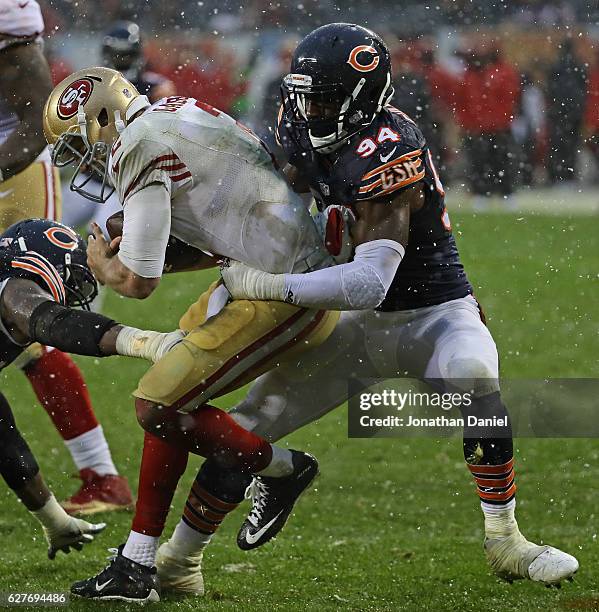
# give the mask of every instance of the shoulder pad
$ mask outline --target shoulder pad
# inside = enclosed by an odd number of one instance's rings
[[[191,174],[186,166],[168,145],[145,137],[145,131],[129,130],[136,127],[137,119],[115,142],[112,148],[109,163],[110,178],[118,192],[119,198],[122,203],[129,197],[151,183],[164,183],[171,193],[177,188],[185,184],[191,180]]]
[[[424,157],[426,150],[426,142],[419,128],[407,115],[388,106],[381,118],[357,144],[356,149],[357,155],[368,162],[362,166],[362,171],[357,188],[356,200],[366,200],[382,197],[401,190],[423,179],[425,175]]]

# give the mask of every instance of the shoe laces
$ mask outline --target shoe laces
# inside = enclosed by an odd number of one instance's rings
[[[257,527],[265,507],[269,493],[268,487],[260,477],[254,477],[253,482],[247,487],[244,498],[252,500],[252,508],[247,520],[255,527]]]

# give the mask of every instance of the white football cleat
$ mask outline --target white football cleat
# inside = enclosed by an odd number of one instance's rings
[[[541,582],[548,586],[559,586],[563,580],[571,579],[579,567],[577,559],[573,556],[551,546],[540,546],[530,542],[516,529],[513,533],[505,537],[491,539],[485,538],[484,547],[489,564],[496,575],[509,582],[520,579],[529,579],[536,582]]]
[[[203,550],[197,554],[192,556],[186,556],[179,554],[171,545],[170,540],[160,546],[157,552],[156,561],[157,572],[162,590],[184,594],[192,594],[198,596],[204,595],[204,582],[201,567]]]

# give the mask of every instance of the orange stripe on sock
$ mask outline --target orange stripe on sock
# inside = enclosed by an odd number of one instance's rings
[[[218,529],[219,525],[215,525],[204,521],[193,513],[190,509],[186,507],[183,513],[183,515],[188,522],[193,526],[202,531],[210,533],[214,533]]]
[[[199,514],[200,514],[210,521],[218,522],[220,523],[225,517],[227,513],[221,512],[216,512],[210,509],[201,498],[198,498],[192,490],[188,499],[187,503]]]
[[[506,491],[502,493],[488,492],[482,491],[478,488],[478,494],[481,499],[485,501],[505,501],[512,497],[515,493],[517,488],[514,482],[511,487]]]
[[[236,503],[227,503],[215,497],[194,481],[192,488],[192,491],[197,497],[216,510],[225,513],[227,513],[235,509],[239,505]]]
[[[475,481],[479,486],[484,487],[501,488],[509,486],[514,479],[516,473],[512,470],[509,476],[499,479],[486,479],[475,476]]]
[[[508,462],[501,465],[479,465],[467,464],[470,471],[474,474],[489,474],[500,475],[508,473],[513,467],[514,463],[514,459],[512,458]]]

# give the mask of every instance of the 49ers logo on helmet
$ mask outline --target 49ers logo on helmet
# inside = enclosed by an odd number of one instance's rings
[[[367,45],[360,45],[354,48],[353,48],[349,55],[347,62],[349,64],[356,70],[360,72],[368,72],[374,70],[379,64],[380,59],[378,52],[374,47]],[[370,59],[368,63],[363,63],[359,60]],[[363,54],[369,54],[370,57],[366,56],[365,58]],[[362,57],[358,56],[362,55]]]
[[[57,104],[58,110],[58,116],[62,119],[68,119],[74,116],[77,112],[79,105],[84,105],[90,97],[93,90],[93,82],[87,78],[83,78],[75,81],[67,87],[59,99]]]

